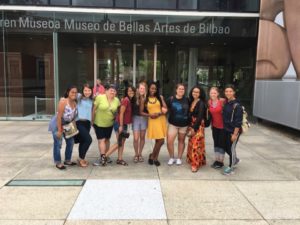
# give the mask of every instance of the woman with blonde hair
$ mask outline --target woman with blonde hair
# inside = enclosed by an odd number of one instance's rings
[[[135,152],[134,161],[135,163],[144,161],[144,158],[142,157],[142,153],[145,142],[145,137],[146,131],[148,124],[148,118],[140,114],[140,104],[145,100],[147,93],[147,84],[144,82],[140,82],[137,88],[135,98],[133,102],[133,113],[132,126],[134,138],[133,139],[133,144]]]

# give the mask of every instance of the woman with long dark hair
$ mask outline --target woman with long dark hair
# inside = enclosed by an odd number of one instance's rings
[[[85,160],[86,154],[92,142],[92,138],[90,134],[92,116],[93,102],[93,94],[92,87],[88,84],[84,84],[82,88],[82,92],[77,95],[77,103],[78,115],[76,119],[76,124],[79,131],[79,134],[75,137],[75,141],[79,143],[79,147],[78,148],[79,154],[78,163],[80,167],[87,167],[89,162]]]
[[[76,163],[71,161],[74,142],[74,138],[72,137],[68,138],[63,132],[64,132],[63,126],[69,124],[74,121],[77,115],[76,99],[77,97],[77,87],[72,85],[67,88],[63,98],[61,98],[58,104],[58,111],[56,115],[52,119],[49,125],[49,129],[52,133],[53,138],[54,142],[53,147],[53,154],[54,162],[57,168],[61,170],[66,169],[65,165],[72,166],[76,165]],[[62,144],[62,137],[64,137],[66,143],[65,154],[65,159],[63,164],[61,161],[61,154],[60,152]]]
[[[223,114],[224,127],[225,137],[225,151],[229,156],[229,166],[224,168],[223,175],[229,175],[233,173],[234,168],[240,161],[236,154],[236,146],[238,142],[240,136],[243,117],[243,109],[240,103],[236,98],[236,94],[235,87],[230,84],[225,86],[225,96],[228,102],[224,105]]]
[[[206,106],[205,93],[203,89],[199,86],[194,86],[191,90],[189,94],[190,109],[189,110],[190,124],[188,130],[189,141],[188,142],[187,161],[191,166],[192,172],[197,172],[200,167],[206,165],[205,144],[205,134],[204,132],[205,126],[204,122],[207,108]]]
[[[155,139],[155,144],[152,152],[149,156],[148,163],[152,165],[160,166],[160,162],[158,160],[159,153],[162,145],[164,144],[164,140],[166,136],[167,127],[166,122],[166,118],[165,114],[167,113],[167,107],[163,97],[159,93],[159,88],[156,82],[151,82],[149,86],[148,92],[146,98],[140,105],[140,114],[148,117],[148,126],[147,137],[150,139]]]
[[[134,100],[135,92],[135,88],[132,86],[127,86],[125,89],[124,95],[121,101],[121,104],[119,112],[116,119],[114,123],[114,129],[116,133],[116,136],[118,143],[112,146],[111,147],[106,154],[106,157],[109,157],[114,151],[118,149],[118,158],[116,162],[119,165],[128,166],[127,162],[123,160],[123,154],[125,141],[129,136],[128,129],[128,125],[132,123],[132,105]]]

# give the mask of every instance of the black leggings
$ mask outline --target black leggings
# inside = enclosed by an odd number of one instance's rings
[[[87,152],[92,142],[92,138],[90,134],[91,125],[90,121],[86,120],[88,121],[76,121],[77,128],[79,131],[78,137],[77,135],[76,138],[78,143],[79,141],[79,155],[80,159],[85,159],[86,155]]]
[[[224,134],[225,138],[225,151],[229,156],[229,167],[231,167],[235,165],[237,161],[236,148],[236,146],[238,142],[240,135],[240,133],[239,132],[236,141],[232,142],[231,141],[231,137],[232,133],[228,131],[225,130]]]

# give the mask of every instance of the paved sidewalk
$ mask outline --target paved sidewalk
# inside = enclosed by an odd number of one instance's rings
[[[115,164],[116,155],[112,156],[114,163],[105,167],[95,167],[91,165],[87,168],[72,167],[64,171],[57,170],[52,163],[52,139],[51,134],[47,132],[47,122],[34,122],[0,122],[0,225],[22,224],[31,225],[78,225],[93,225],[98,224],[109,225],[126,224],[137,225],[142,224],[169,225],[205,225],[209,224],[218,225],[268,225],[300,225],[300,131],[290,135],[283,130],[276,129],[263,125],[254,125],[246,135],[241,137],[237,150],[239,156],[242,160],[234,175],[228,177],[209,167],[213,160],[213,153],[211,133],[210,129],[206,129],[206,146],[208,165],[200,169],[198,173],[191,173],[189,166],[185,163],[181,166],[167,166],[168,156],[165,144],[161,151],[160,160],[162,164],[160,167],[150,166],[145,163],[134,164],[132,160],[133,152],[132,138],[126,142],[125,159],[129,164],[128,168]],[[3,186],[11,180],[64,180],[69,181],[73,179],[85,180],[84,186]],[[95,139],[88,154],[88,159],[91,163],[99,156]],[[143,155],[146,160],[151,150],[152,142],[147,140]],[[73,160],[77,158],[78,154],[77,145],[73,152]],[[91,131],[93,137],[95,132]]]

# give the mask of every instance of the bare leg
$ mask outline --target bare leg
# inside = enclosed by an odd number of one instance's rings
[[[135,154],[135,156],[138,156],[139,154],[139,148],[140,142],[139,144],[140,135],[140,131],[134,131],[133,134],[134,134],[133,143]]]
[[[153,160],[157,160],[158,158],[161,147],[164,143],[164,139],[157,139],[156,138],[155,143],[152,154],[152,158]]]
[[[167,137],[167,147],[169,154],[170,158],[174,158],[174,142],[177,135],[177,131],[176,133],[174,132],[168,132]]]
[[[178,136],[178,158],[181,159],[182,159],[182,157],[185,147],[185,140],[186,134],[179,133]]]
[[[142,156],[142,152],[145,144],[145,138],[146,130],[142,130],[141,132],[140,130],[140,139],[139,148],[138,155],[141,156]]]
[[[106,139],[103,138],[103,139],[98,140],[98,145],[99,151],[101,155],[104,154],[105,154],[106,150]]]
[[[123,159],[124,145],[126,140],[124,137],[122,140],[122,146],[120,147],[118,147],[118,160],[122,160]]]

